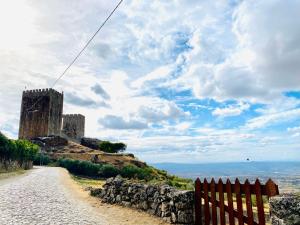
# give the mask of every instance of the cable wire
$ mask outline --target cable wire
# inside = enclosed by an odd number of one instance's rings
[[[120,0],[118,3],[108,16],[100,26],[97,30],[83,47],[76,56],[71,62],[65,69],[62,73],[54,82],[50,88],[53,88],[57,83],[66,73],[77,60],[89,45],[95,37],[104,26],[111,17],[115,12],[121,4],[123,1],[124,0]],[[39,96],[41,97],[26,111],[28,112],[40,101],[43,96]]]

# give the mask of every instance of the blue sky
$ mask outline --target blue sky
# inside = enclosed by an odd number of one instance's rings
[[[254,160],[300,160],[300,35],[298,15],[300,8],[300,1],[258,0],[237,1],[222,0],[218,1],[180,0],[126,0],[107,24],[87,50],[55,88],[65,94],[64,113],[83,113],[86,117],[86,136],[115,141],[122,141],[128,144],[128,150],[147,162],[179,162],[190,163],[243,161],[247,158]],[[59,0],[44,2],[36,0],[5,0],[0,2],[0,26],[2,30],[0,38],[0,130],[11,137],[17,137],[21,96],[22,90],[49,87],[81,48],[118,1],[85,0],[81,1]]]

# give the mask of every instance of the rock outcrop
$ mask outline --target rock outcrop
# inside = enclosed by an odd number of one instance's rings
[[[84,137],[82,138],[81,139],[81,140],[80,144],[86,147],[88,147],[95,150],[100,150],[99,144],[100,145],[102,141],[98,139],[94,138],[90,138]]]
[[[117,204],[142,210],[159,217],[168,222],[175,224],[193,224],[194,220],[194,211],[193,207],[194,203],[194,191],[181,191],[167,185],[149,185],[138,183],[133,183],[124,179],[118,175],[117,177],[108,179],[102,189],[95,189],[91,190],[91,195],[100,197],[104,203]]]
[[[46,150],[53,147],[63,146],[67,146],[68,144],[68,140],[65,138],[58,136],[57,136],[51,135],[53,136],[42,137],[38,137],[31,139],[31,143],[32,142],[38,145]]]
[[[291,225],[300,224],[300,195],[294,194],[286,194],[278,196],[277,196],[270,199],[270,205],[271,221],[272,225]]]

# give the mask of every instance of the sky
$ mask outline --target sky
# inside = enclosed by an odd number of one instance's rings
[[[98,138],[102,140],[121,141],[128,145],[127,151],[133,153],[139,158],[150,163],[160,162],[195,163],[244,161],[248,158],[255,161],[273,160],[300,160],[300,1],[294,0],[220,0],[216,1],[188,0],[124,0],[120,7],[96,37],[84,53],[54,88],[64,92],[64,113],[80,113],[86,116],[86,136]],[[50,87],[116,5],[119,1],[89,0],[74,1],[68,0],[53,0],[49,1],[29,0],[1,0],[0,8],[0,131],[12,138],[18,137],[21,96],[24,89],[38,89]]]

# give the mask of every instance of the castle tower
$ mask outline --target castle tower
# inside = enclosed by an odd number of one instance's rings
[[[63,116],[63,120],[62,133],[68,137],[74,140],[80,140],[83,136],[84,138],[85,122],[85,118],[83,115],[79,114],[66,114],[64,115]]]
[[[52,135],[60,135],[61,123],[62,123],[63,101],[63,93],[58,92],[53,89],[39,89],[35,90],[31,90],[23,91],[22,97],[21,110],[19,132],[19,139],[30,139],[36,137],[40,137]]]

